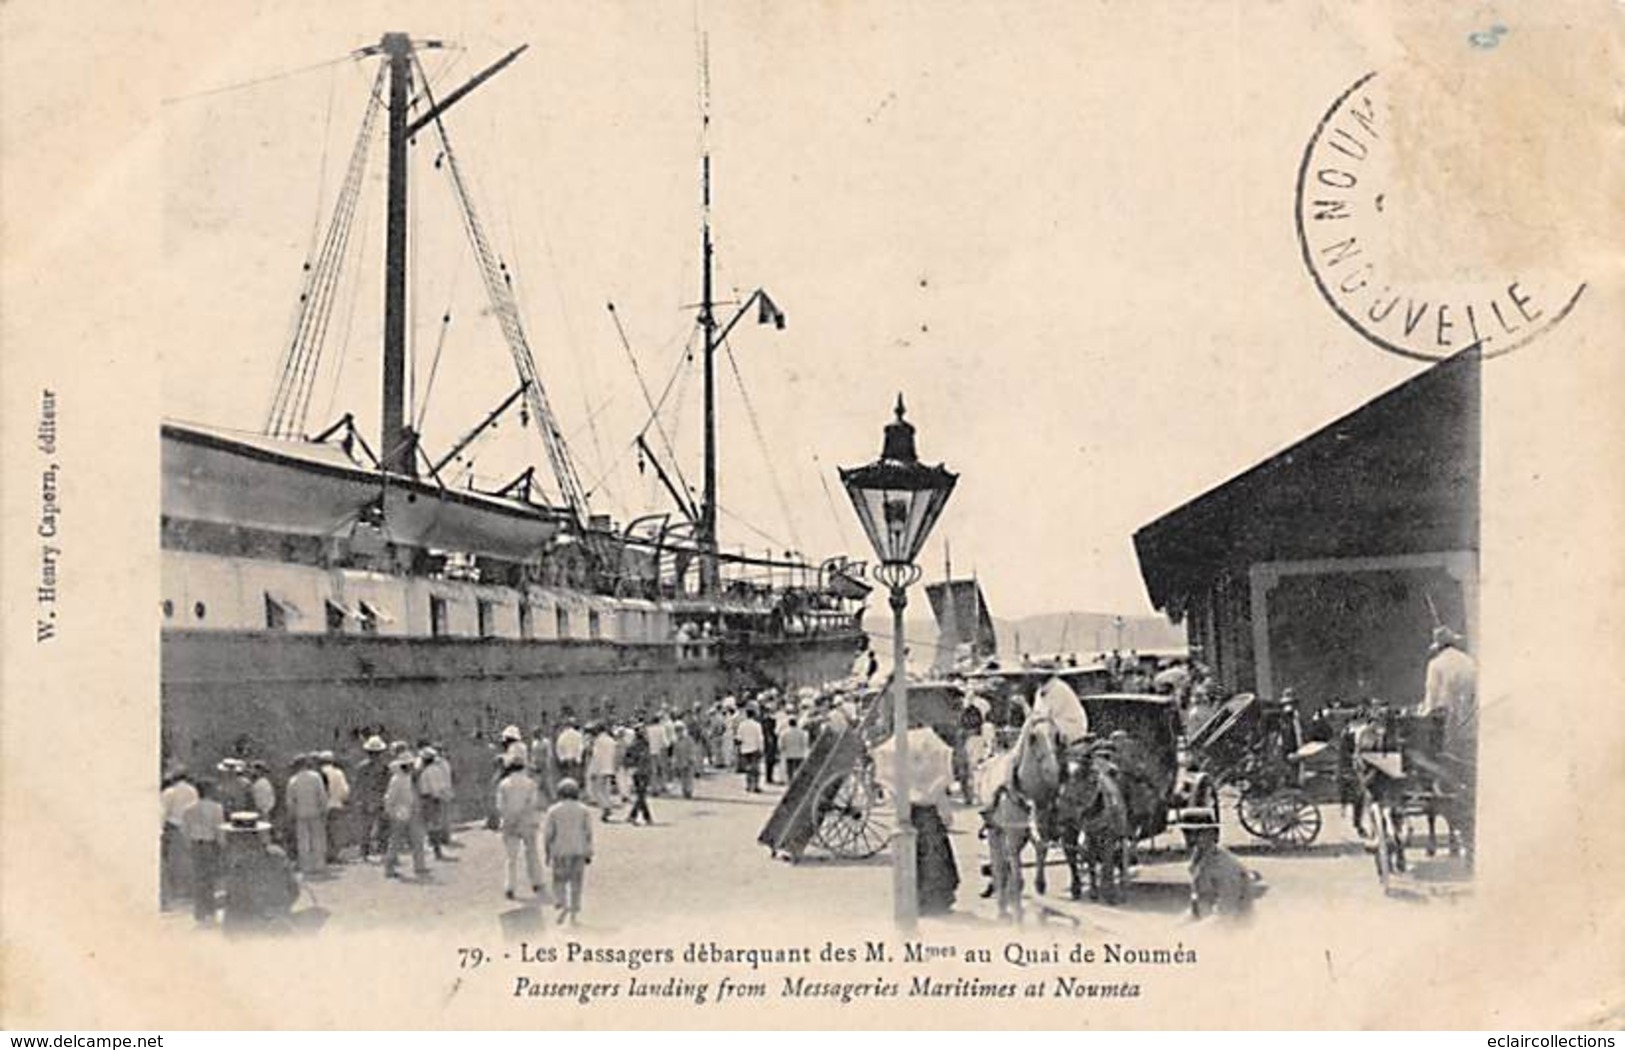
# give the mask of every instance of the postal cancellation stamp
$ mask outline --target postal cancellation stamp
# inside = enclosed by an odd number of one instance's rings
[[[1416,360],[1438,360],[1477,344],[1486,359],[1525,346],[1564,320],[1582,298],[1587,283],[1538,250],[1505,251],[1508,242],[1530,241],[1525,232],[1533,220],[1492,191],[1474,192],[1495,182],[1509,158],[1479,147],[1463,155],[1462,143],[1481,147],[1483,131],[1453,112],[1447,92],[1434,91],[1431,105],[1418,105],[1421,94],[1392,92],[1389,75],[1370,72],[1359,78],[1328,107],[1301,156],[1296,185],[1296,232],[1305,265],[1326,303],[1365,339],[1387,351]],[[1452,142],[1452,130],[1466,129]]]

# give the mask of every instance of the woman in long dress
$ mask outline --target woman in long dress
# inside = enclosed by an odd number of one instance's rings
[[[912,821],[916,830],[916,871],[919,912],[923,915],[947,913],[952,910],[960,880],[955,858],[948,835],[947,828],[937,805],[916,803],[911,808]]]

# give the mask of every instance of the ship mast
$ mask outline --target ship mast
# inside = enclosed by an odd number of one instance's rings
[[[378,45],[362,49],[361,55],[382,55],[387,63],[389,85],[385,281],[381,431],[381,466],[388,472],[416,476],[417,436],[410,427],[405,379],[407,362],[408,148],[416,135],[428,126],[438,129],[447,155],[451,152],[441,120],[447,110],[516,59],[526,46],[516,48],[437,101],[424,85],[425,110],[413,119],[413,69],[416,51],[444,48],[440,40],[412,40],[407,33],[385,33]],[[513,309],[497,309],[521,373],[521,389],[544,425],[556,432]],[[548,443],[566,500],[585,525],[584,507],[567,457]],[[494,281],[488,247],[459,181],[458,188],[470,235],[490,285]]]
[[[406,422],[407,240],[408,176],[408,108],[410,103],[412,42],[406,33],[385,33],[378,47],[389,65],[389,83],[387,199],[381,450],[384,470],[414,476],[416,463],[414,436]]]
[[[701,552],[700,579],[702,595],[713,596],[719,591],[719,574],[717,532],[717,472],[715,374],[715,353],[717,345],[717,326],[714,309],[713,268],[713,246],[710,221],[711,197],[711,180],[709,142],[709,67],[707,38],[702,45],[701,97],[702,119],[702,291],[699,320],[703,333],[704,440],[703,495],[698,539]]]
[[[714,246],[711,227],[711,159],[709,147],[710,99],[708,40],[702,43],[701,99],[702,127],[702,281],[699,321],[703,336],[704,446],[703,490],[695,536],[699,550],[701,594],[714,597],[720,589],[720,552],[718,542],[716,361],[717,350],[723,347],[735,326],[754,309],[760,324],[771,324],[782,331],[786,323],[785,314],[760,286],[742,301],[727,322],[717,320],[714,287]],[[678,499],[679,507],[687,511],[686,500]]]

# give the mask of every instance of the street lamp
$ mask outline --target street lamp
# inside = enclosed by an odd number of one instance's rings
[[[908,586],[918,581],[922,571],[914,562],[958,479],[942,465],[928,466],[918,461],[914,427],[904,419],[905,407],[900,393],[895,408],[895,420],[885,427],[881,458],[864,466],[839,469],[840,477],[880,562],[872,575],[888,587],[893,615],[894,659],[891,685],[895,750],[894,786],[897,834],[893,849],[894,904],[897,923],[908,931],[914,927],[919,912],[916,879],[916,834],[910,813],[906,658],[904,623]]]

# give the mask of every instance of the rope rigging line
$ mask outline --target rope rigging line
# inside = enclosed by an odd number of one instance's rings
[[[418,266],[420,242],[420,194],[410,192],[409,187],[406,198],[406,210],[408,257],[405,280],[406,383],[405,410],[407,418],[411,418],[411,408],[417,401],[418,350],[420,343],[418,336],[418,299],[417,292],[419,272]],[[405,161],[409,171],[417,154],[416,150],[408,149]],[[407,186],[412,186],[412,180],[408,177]],[[416,144],[408,140],[408,147]]]
[[[587,488],[589,496],[595,492],[608,476],[624,462],[629,454],[637,448],[638,439],[644,437],[651,427],[656,427],[665,449],[673,472],[684,491],[688,491],[689,487],[663,428],[659,427],[659,415],[674,387],[679,391],[678,406],[682,403],[681,394],[687,387],[676,387],[677,380],[685,373],[685,365],[689,363],[689,351],[698,328],[690,329],[689,339],[675,361],[673,369],[659,399],[650,404],[651,414],[630,442],[625,445],[615,458]]]
[[[752,428],[768,469],[769,478],[796,549],[801,549],[802,543],[781,482],[762,429],[758,415],[743,380],[730,344],[725,340],[723,345],[733,376],[741,394]]]
[[[781,552],[791,550],[791,545],[784,542],[781,538],[774,536],[719,504],[718,509],[721,514],[771,543]]]
[[[596,492],[603,483],[627,458],[637,447],[637,439],[644,436],[652,426],[658,426],[658,416],[679,377],[684,373],[684,365],[688,363],[689,348],[695,331],[691,330],[689,342],[678,357],[660,398],[651,404],[651,415],[633,438],[586,488],[586,492],[589,497]],[[670,450],[670,445],[662,429],[660,433],[674,472],[683,488],[688,490],[688,484],[682,475],[675,456]],[[606,401],[597,411],[601,412],[610,402]]]
[[[333,299],[366,169],[377,116],[382,108],[381,88],[387,71],[380,67],[353,148],[345,180],[335,200],[326,235],[315,263],[306,263],[306,281],[299,300],[299,307],[282,365],[282,371],[263,432],[274,436],[293,437],[301,429],[309,407],[310,392],[327,330]]]
[[[638,439],[644,437],[651,427],[659,428],[659,414],[677,381],[684,373],[684,367],[688,362],[688,349],[686,345],[683,352],[679,354],[660,398],[652,403],[650,416],[631,441],[626,444],[611,463],[604,468],[587,490],[589,495],[597,491],[608,476],[624,462],[629,454],[637,448]],[[665,448],[674,473],[684,490],[688,490],[688,484],[681,473],[680,467],[663,429],[657,429]],[[691,345],[693,332],[690,337]]]
[[[432,393],[442,355],[453,319],[452,307],[462,268],[458,267],[453,274],[447,297],[447,305],[442,317],[436,345],[423,395],[419,403],[413,426],[415,431],[421,434],[424,420]]]
[[[660,439],[663,450],[678,480],[686,491],[688,484],[683,474],[671,440],[660,420],[660,410],[687,361],[694,333],[691,328],[689,339],[677,361],[658,402],[653,399],[614,304],[610,302],[606,305],[611,315],[622,346],[626,353],[644,400],[650,411],[649,417],[637,434],[638,438],[644,437],[652,425]]]
[[[812,456],[829,511],[834,522],[842,544],[849,549],[853,548],[847,531],[846,519],[839,514],[821,462],[816,452]]]
[[[307,263],[309,279],[300,300],[301,311],[290,351],[289,370],[279,391],[280,412],[272,432],[282,436],[295,437],[303,426],[312,384],[318,367],[328,321],[361,184],[372,134],[373,121],[381,107],[381,93],[375,90],[369,101],[344,183],[335,201],[333,214],[322,249],[314,266]],[[382,74],[374,84],[376,89],[382,79]]]
[[[678,380],[689,374],[685,367],[693,364],[695,342],[701,335],[699,326],[690,326],[688,337],[685,341],[681,352],[674,363],[673,371],[655,406],[657,412],[663,412],[667,401],[675,389],[677,396],[672,413],[675,420],[680,421],[682,404],[689,388],[687,384],[677,385]],[[646,433],[650,425],[655,426],[669,457],[676,458],[675,449],[670,437],[656,415],[646,422],[639,434]]]
[[[484,279],[489,303],[507,342],[521,383],[526,384],[526,401],[542,435],[544,446],[563,500],[582,528],[587,524],[588,510],[585,494],[534,362],[508,281],[493,252],[475,208],[443,121],[437,117],[434,122],[444,157],[443,167],[459,204],[465,230]],[[426,89],[425,93],[433,106],[433,95]]]
[[[333,59],[286,71],[188,94],[168,97],[160,100],[160,105],[169,105],[257,86],[302,75],[353,60],[358,56],[352,53]]]
[[[566,440],[573,444],[581,436],[582,430],[588,427],[612,405],[618,400],[618,394],[609,394],[595,407],[589,403],[586,405],[588,418],[573,431],[566,435]],[[589,486],[589,494],[593,490]]]
[[[338,358],[334,373],[324,418],[332,419],[348,353],[359,301],[361,297],[361,282],[351,282],[349,302],[346,312],[344,328],[340,341]],[[361,234],[357,252],[358,257],[365,258],[369,239],[371,211],[362,212],[361,223]]]
[[[337,76],[335,72],[330,74],[328,94],[324,118],[322,138],[322,147],[317,184],[316,203],[313,213],[310,238],[306,254],[307,258],[315,252],[317,239],[320,235],[320,231],[329,149]]]
[[[544,208],[538,212],[538,223],[541,228],[542,242],[551,277],[550,283],[559,307],[559,315],[565,327],[565,345],[571,352],[572,362],[575,366],[577,382],[581,392],[582,406],[587,412],[587,427],[593,453],[600,466],[605,460],[602,439],[597,423],[598,412],[592,411],[589,393],[593,386],[582,365],[583,355],[578,352],[581,343],[572,311],[564,291],[564,275],[555,251]],[[518,235],[513,222],[512,208],[508,207],[507,212],[510,239],[518,248]],[[511,183],[504,177],[504,182],[511,190]],[[621,502],[613,491],[610,496]],[[598,487],[594,486],[588,490],[588,495]],[[510,193],[504,199],[513,199]]]
[[[441,63],[439,69],[432,78],[424,73],[425,90],[411,100],[410,105],[415,108],[426,99],[432,102],[432,97],[427,94],[441,84],[450,73],[455,70],[468,55],[468,48],[452,44],[446,46],[442,49],[449,52]],[[424,72],[421,61],[414,51],[414,59],[419,65],[420,72]]]
[[[338,225],[338,237],[325,265],[324,273],[312,315],[314,322],[306,355],[307,364],[301,375],[294,406],[292,433],[296,435],[304,432],[315,380],[319,370],[344,265],[349,256],[348,249],[353,228],[353,220],[359,201],[362,180],[359,173],[344,202],[343,216]],[[362,171],[366,167],[363,156]]]

